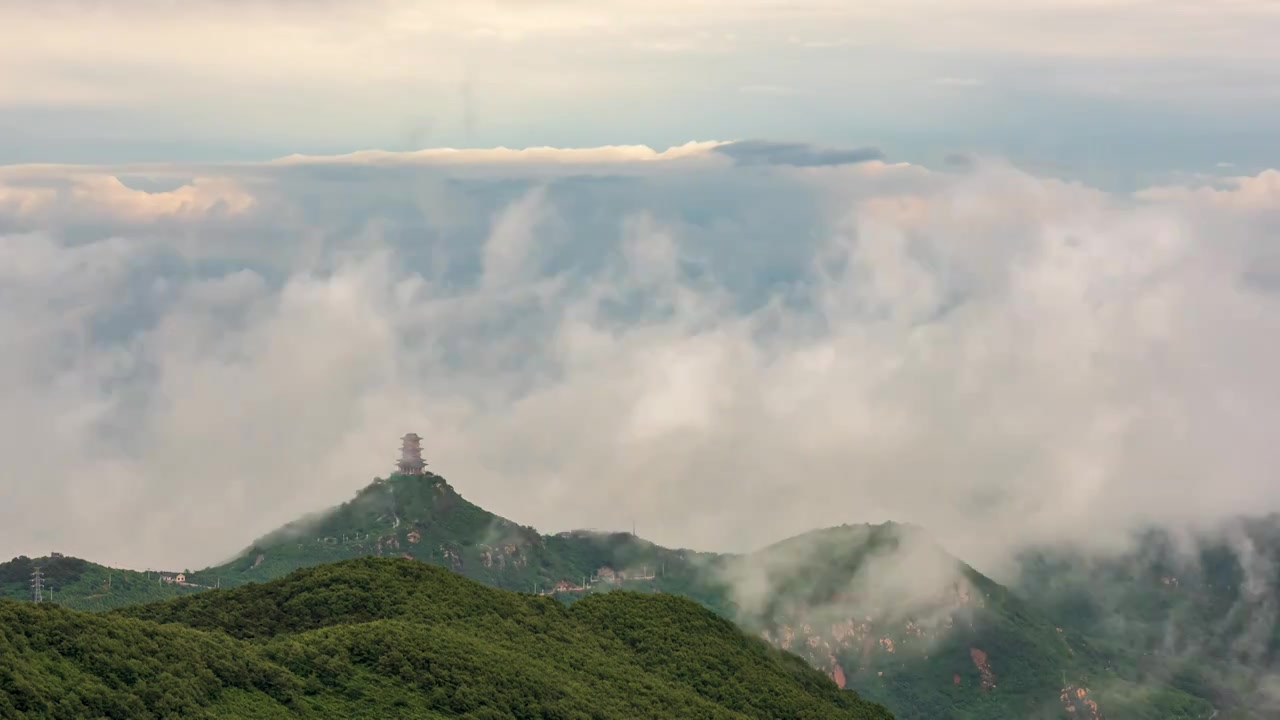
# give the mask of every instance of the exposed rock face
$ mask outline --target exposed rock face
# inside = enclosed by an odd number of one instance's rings
[[[500,570],[505,570],[509,567],[519,569],[526,567],[529,559],[520,551],[520,546],[513,543],[507,543],[496,547],[485,545],[478,546],[480,562],[486,568],[496,568]]]
[[[461,571],[463,567],[463,562],[460,554],[457,550],[441,545],[439,550],[446,565],[455,571]]]
[[[1102,720],[1098,705],[1089,695],[1088,689],[1080,686],[1069,685],[1062,690],[1060,697],[1063,707],[1072,717],[1082,720]]]
[[[830,675],[833,681],[843,690],[846,686],[846,676],[836,657],[833,655],[829,657],[831,665]]]
[[[973,628],[973,611],[986,606],[985,597],[965,582],[954,582],[937,594],[915,604],[915,612],[908,614],[861,594],[846,593],[835,596],[821,607],[800,609],[784,614],[786,621],[767,626],[758,633],[762,638],[780,648],[800,655],[835,678],[837,669],[842,682],[848,683],[850,672],[860,672],[891,658],[929,657],[930,649],[959,626]],[[848,664],[853,657],[857,657],[856,666]],[[993,674],[988,684],[994,688]]]
[[[502,545],[502,550],[504,554],[504,558],[509,558],[515,568],[523,568],[527,566],[528,560],[524,553],[520,552],[519,546],[515,544],[510,543]]]
[[[996,687],[995,680],[995,676],[990,667],[987,654],[979,648],[970,648],[970,656],[981,677],[981,687],[985,690],[991,690]]]

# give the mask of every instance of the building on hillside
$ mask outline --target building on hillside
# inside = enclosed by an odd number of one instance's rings
[[[421,442],[422,438],[415,433],[408,433],[402,437],[401,457],[397,463],[398,473],[409,475],[423,475],[426,464],[422,458]]]
[[[186,577],[184,573],[179,572],[175,573],[167,572],[160,572],[159,574],[161,582],[172,584],[176,583],[181,584],[186,583]]]
[[[59,552],[50,552],[50,559],[58,559],[65,558],[63,554]]]

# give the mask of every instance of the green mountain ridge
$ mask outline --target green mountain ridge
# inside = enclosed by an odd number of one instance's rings
[[[429,473],[418,476],[397,475],[372,482],[344,504],[267,534],[229,562],[192,574],[193,583],[231,585],[274,578],[298,568],[355,557],[408,557],[444,566],[491,586],[520,591],[552,591],[560,583],[578,589],[588,585],[602,567],[633,573],[616,583],[620,587],[652,589],[661,583],[665,590],[702,577],[701,567],[719,557],[715,554],[663,548],[628,534],[578,531],[546,535],[486,511],[463,498],[443,477]],[[656,576],[644,582],[633,578]]]
[[[1206,702],[1173,688],[1149,689],[1126,653],[1060,627],[999,584],[944,552],[921,527],[899,524],[845,526],[806,533],[744,556],[663,548],[625,533],[570,532],[548,535],[485,511],[466,500],[441,476],[429,473],[376,480],[343,505],[266,536],[229,563],[196,574],[196,582],[231,584],[268,578],[298,567],[363,555],[402,556],[437,564],[495,587],[552,593],[569,604],[589,595],[619,589],[676,594],[691,598],[779,648],[799,655],[841,685],[884,704],[902,718],[1016,719],[1113,717],[1158,720],[1207,717],[1214,709]],[[920,587],[921,578],[890,571],[907,559],[907,570],[927,570],[928,587]],[[763,604],[742,589],[763,582]]]
[[[490,588],[440,567],[401,559],[362,558],[300,570],[270,582],[209,591],[103,613],[75,611],[57,605],[0,600],[0,717],[126,717],[563,718],[567,720],[657,718],[888,720],[887,710],[840,689],[799,659],[743,634],[727,621],[683,598],[619,592],[588,598],[570,607],[548,598]]]
[[[230,587],[270,580],[302,568],[365,557],[399,557],[425,561],[497,588],[553,595],[568,605],[618,589],[685,596],[780,649],[795,653],[844,687],[886,705],[900,718],[1049,719],[1065,718],[1157,720],[1202,719],[1214,714],[1219,696],[1193,684],[1174,682],[1120,637],[1099,633],[1044,610],[1043,598],[1010,590],[945,552],[919,527],[899,524],[850,525],[811,532],[742,556],[663,548],[627,533],[570,532],[546,535],[483,510],[463,498],[442,477],[429,473],[374,480],[350,501],[267,534],[229,562],[190,574],[189,583]]]

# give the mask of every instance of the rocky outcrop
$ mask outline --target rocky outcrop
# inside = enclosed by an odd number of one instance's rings
[[[1064,710],[1073,718],[1080,720],[1102,720],[1102,716],[1099,710],[1097,702],[1090,697],[1088,688],[1074,685],[1069,685],[1062,690],[1060,697]]]
[[[970,649],[969,653],[973,663],[980,674],[981,682],[981,686],[983,690],[993,690],[996,686],[994,673],[992,672],[987,654],[981,649],[975,647]]]

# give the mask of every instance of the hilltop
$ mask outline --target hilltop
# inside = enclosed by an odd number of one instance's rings
[[[370,483],[346,503],[289,524],[261,538],[229,562],[192,574],[193,582],[227,586],[274,578],[295,569],[356,557],[405,557],[437,564],[494,587],[567,596],[608,589],[660,590],[687,595],[708,603],[722,602],[722,597],[705,586],[706,569],[718,562],[718,554],[664,548],[624,533],[578,531],[547,535],[489,512],[464,499],[442,476],[429,473],[418,475],[396,475]]]
[[[364,558],[296,571],[278,580],[101,613],[75,611],[50,604],[0,602],[0,717],[219,717],[482,718],[781,718],[884,720],[892,717],[884,708],[847,693],[801,661],[737,630],[732,624],[688,600],[672,596],[619,593],[595,596],[568,607],[549,598],[492,589],[439,567],[401,559]]]

